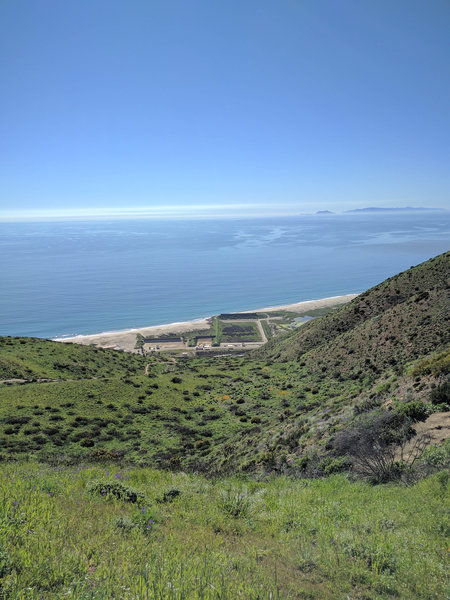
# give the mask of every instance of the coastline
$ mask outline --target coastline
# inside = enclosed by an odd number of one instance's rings
[[[85,345],[96,345],[97,347],[110,348],[128,351],[133,351],[136,341],[136,334],[139,333],[145,336],[158,336],[169,333],[179,334],[198,329],[207,328],[209,325],[209,321],[214,315],[194,320],[123,330],[102,332],[97,334],[86,334],[69,337],[59,337],[53,338],[53,341],[68,343],[75,343]],[[338,296],[306,301],[290,304],[259,308],[251,310],[238,311],[242,313],[259,312],[275,312],[281,310],[293,312],[303,313],[309,310],[314,310],[322,308],[338,306],[347,303],[359,294],[348,294],[346,295]]]

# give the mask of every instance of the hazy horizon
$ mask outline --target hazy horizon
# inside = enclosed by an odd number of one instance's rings
[[[345,208],[330,210],[324,206],[320,208],[316,207],[304,208],[298,206],[280,205],[276,207],[268,204],[231,205],[171,206],[164,206],[106,209],[71,209],[51,211],[0,211],[0,222],[41,221],[45,222],[52,221],[77,220],[126,219],[222,219],[271,218],[293,216],[303,216],[314,215],[321,212],[340,215],[353,211],[373,208],[379,210],[393,211],[412,210],[447,211],[449,207],[396,206],[366,206],[360,205],[350,208]]]

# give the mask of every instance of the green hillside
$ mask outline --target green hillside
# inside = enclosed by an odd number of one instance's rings
[[[403,364],[446,346],[449,342],[448,313],[450,297],[450,253],[446,253],[390,278],[322,318],[309,323],[285,338],[271,341],[261,352],[263,356],[279,360],[295,359],[307,363],[310,369],[326,369],[328,376],[347,376],[356,370],[364,370],[364,376],[379,373],[389,367]]]
[[[24,338],[0,337],[0,380],[15,379],[35,380],[44,379],[81,379],[120,376],[142,369],[144,364],[141,356],[109,351],[99,348],[66,343],[56,343],[51,341],[35,338]]]
[[[329,314],[267,344],[262,350],[250,356],[205,357],[188,360],[163,355],[147,357],[29,338],[4,338],[0,339],[1,396],[0,413],[1,448],[4,456],[34,455],[40,458],[72,460],[92,459],[108,455],[139,464],[220,473],[242,470],[260,473],[302,471],[313,456],[320,472],[329,470],[334,438],[341,428],[348,427],[359,414],[379,409],[387,402],[396,412],[411,412],[411,402],[420,402],[413,416],[423,419],[434,410],[447,410],[448,394],[443,380],[448,370],[448,329],[447,325],[449,252],[390,279]],[[347,466],[346,460],[332,464]]]
[[[164,353],[146,356],[32,338],[0,337],[0,599],[37,600],[186,599],[203,600],[266,599],[326,600],[441,599],[446,593],[448,559],[449,513],[448,509],[450,406],[448,324],[450,256],[449,252],[387,280],[343,306],[246,355],[206,356],[189,359]]]

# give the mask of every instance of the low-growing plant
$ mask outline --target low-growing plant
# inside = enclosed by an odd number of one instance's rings
[[[145,494],[142,492],[124,484],[120,481],[102,480],[93,480],[88,483],[86,487],[87,492],[91,495],[103,496],[107,498],[111,497],[120,500],[124,502],[137,503],[139,504],[145,502]]]
[[[251,505],[251,500],[247,491],[245,490],[238,491],[230,487],[223,492],[220,501],[220,505],[223,511],[228,515],[234,518],[246,518],[250,515]]]

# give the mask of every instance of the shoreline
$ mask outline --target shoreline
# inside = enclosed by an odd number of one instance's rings
[[[68,337],[56,337],[51,339],[54,341],[68,343],[76,343],[84,345],[94,345],[98,347],[118,349],[128,351],[134,350],[137,332],[147,336],[151,335],[158,336],[169,333],[179,334],[198,329],[207,328],[210,320],[214,315],[199,319],[130,329],[104,332],[95,334],[84,334]],[[274,312],[282,310],[301,313],[322,308],[337,306],[349,302],[359,294],[348,294],[340,296],[336,296],[287,304],[242,311],[235,311],[240,313],[263,312]]]

